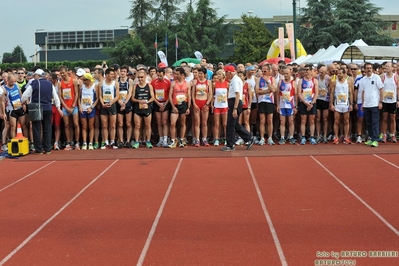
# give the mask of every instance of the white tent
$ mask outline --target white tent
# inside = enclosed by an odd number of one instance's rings
[[[332,45],[331,46],[327,48],[328,49],[324,51],[319,53],[318,51],[315,55],[303,62],[301,63],[319,63],[321,62],[320,59],[321,58],[326,54],[330,53],[331,51],[336,49],[336,47]]]
[[[343,54],[349,45],[348,43],[343,43],[345,44],[340,44],[336,49],[332,50],[328,53],[324,53],[322,57],[318,59],[320,60],[320,62],[316,62],[314,63],[319,63],[330,64],[335,61],[340,61]]]
[[[294,62],[298,64],[298,65],[303,64],[301,63],[312,57],[312,55],[305,55],[307,56],[301,55],[303,56],[298,57]]]
[[[361,39],[355,41],[350,45],[353,46],[369,46]]]

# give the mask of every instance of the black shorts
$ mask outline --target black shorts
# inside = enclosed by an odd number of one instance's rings
[[[302,115],[315,115],[317,110],[317,107],[315,103],[310,111],[307,111],[307,106],[302,102],[300,102],[299,105],[299,114]]]
[[[123,110],[121,110],[121,106],[117,103],[116,104],[117,113],[122,115],[127,114],[133,111],[133,106],[131,102],[130,101],[125,105],[125,109]]]
[[[275,112],[275,108],[276,109],[274,104],[265,102],[260,102],[262,103],[258,103],[258,113],[263,114],[261,113],[269,114],[273,114]]]
[[[159,107],[157,103],[153,102],[153,110],[156,112],[161,112],[170,111],[171,107],[171,104],[169,103],[166,105],[164,111],[160,111]]]
[[[251,105],[251,110],[257,109],[258,107],[258,103],[252,102]]]
[[[396,104],[397,103],[384,103],[383,101],[382,106],[382,112],[388,112],[390,114],[396,114],[397,109]]]
[[[185,114],[188,108],[188,103],[186,102],[184,102],[179,105],[175,105],[176,109],[177,108],[179,116],[181,114]],[[172,112],[173,114],[173,109]]]
[[[13,117],[17,119],[20,117],[24,116],[26,114],[23,109],[24,108],[19,108],[21,109],[13,110],[9,113],[9,116]]]
[[[151,115],[151,113],[146,113],[148,112],[144,113],[133,113],[136,115],[140,117],[147,117]]]
[[[329,102],[322,100],[317,100],[316,102],[316,106],[317,110],[323,110],[321,111],[329,109]]]
[[[110,108],[105,108],[101,107],[100,110],[100,115],[116,115],[117,111],[115,102]]]

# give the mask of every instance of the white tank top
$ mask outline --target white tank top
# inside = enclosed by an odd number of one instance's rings
[[[102,86],[102,95],[104,103],[108,103],[112,101],[115,97],[115,92],[116,88],[115,85],[115,81],[112,81],[110,85],[107,85],[104,79]]]
[[[88,88],[83,84],[81,92],[81,103],[83,111],[87,111],[87,109],[91,107],[95,101],[95,91],[94,89],[96,85],[94,84],[89,88]]]
[[[395,74],[393,74],[390,78],[384,73],[383,81],[384,87],[383,100],[381,100],[385,103],[396,103],[397,97],[397,78]]]
[[[254,88],[255,90],[255,76],[253,75],[252,74],[251,78],[247,79],[246,82],[246,83],[250,84],[252,89],[253,93],[252,103],[257,103],[257,99],[256,94]]]
[[[346,78],[343,83],[340,83],[338,79],[336,80],[335,95],[335,105],[348,105],[349,90],[349,86]]]

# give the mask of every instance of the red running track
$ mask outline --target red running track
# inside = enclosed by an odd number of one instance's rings
[[[29,162],[13,162],[6,165],[21,169],[17,174],[9,169],[0,179],[0,261],[6,265],[264,265],[315,265],[315,261],[322,252],[390,250],[399,251],[398,224],[399,217],[397,188],[399,181],[399,155],[348,155],[347,156],[220,158],[210,158],[83,161]],[[399,265],[398,258],[367,258],[348,257],[360,265]],[[2,169],[8,169],[2,161],[0,165]],[[324,259],[332,259],[330,255]]]

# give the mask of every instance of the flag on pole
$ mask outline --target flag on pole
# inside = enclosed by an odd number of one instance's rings
[[[168,46],[168,37],[166,33],[165,38],[165,42],[164,40],[165,44],[166,49]]]
[[[175,46],[177,50],[179,46],[178,41],[177,34],[175,34]]]
[[[156,35],[154,44],[154,48],[157,49],[157,33]]]

